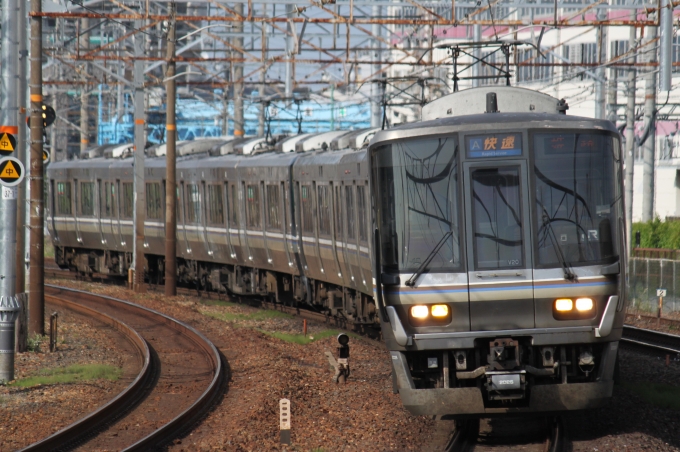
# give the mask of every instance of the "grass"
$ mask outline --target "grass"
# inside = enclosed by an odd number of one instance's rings
[[[201,298],[199,301],[202,304],[208,306],[235,307],[240,305],[238,303],[230,302],[222,300],[206,299]]]
[[[648,383],[640,382],[633,383],[629,382],[624,382],[623,387],[639,396],[652,405],[663,408],[668,408],[676,410],[680,410],[680,387],[663,384]]]
[[[90,364],[86,365],[74,365],[62,368],[45,369],[40,371],[38,375],[18,380],[11,385],[17,387],[30,387],[40,385],[60,384],[94,380],[101,379],[107,379],[111,381],[116,381],[122,374],[122,369],[110,365],[98,364]]]
[[[255,321],[282,318],[292,318],[293,316],[289,314],[278,311],[270,310],[260,310],[262,311],[257,311],[250,314],[218,313],[202,312],[204,314],[217,319],[229,322],[246,321]]]
[[[31,337],[29,336],[27,339],[27,350],[30,352],[39,352],[41,348],[40,347],[42,343],[46,340],[47,340],[47,336],[43,336],[39,334],[36,333],[35,335]]]
[[[45,237],[44,246],[44,257],[49,258],[54,258],[55,256],[55,252],[53,244],[51,239],[49,236]]]
[[[272,332],[260,330],[259,331],[267,335],[284,341],[301,345],[305,345],[315,341],[329,337],[333,337],[338,335],[341,332],[337,330],[326,330],[305,336],[302,334],[293,334],[278,332]],[[360,337],[355,334],[345,332],[352,337]]]

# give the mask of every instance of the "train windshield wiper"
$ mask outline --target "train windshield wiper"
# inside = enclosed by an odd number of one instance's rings
[[[404,283],[410,287],[414,287],[416,281],[420,275],[424,272],[431,261],[434,257],[439,251],[446,241],[452,234],[452,231],[448,231],[442,238],[435,246],[413,275]]]
[[[557,257],[563,269],[564,273],[564,277],[566,280],[573,281],[576,279],[576,276],[571,269],[571,265],[566,260],[558,243],[557,244],[557,239],[551,224],[551,220],[545,208],[543,208],[543,213],[542,218],[543,222],[543,226],[547,228],[549,237],[551,242],[553,246]]]

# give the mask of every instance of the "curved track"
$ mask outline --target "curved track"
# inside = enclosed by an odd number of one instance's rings
[[[563,421],[561,417],[549,418],[506,418],[499,418],[456,421],[456,429],[446,447],[445,452],[474,452],[518,450],[540,452],[565,452],[569,450],[569,445],[565,432]]]
[[[164,445],[186,432],[209,410],[220,393],[224,379],[224,371],[219,353],[213,344],[192,327],[160,313],[125,301],[60,287],[45,285],[46,301],[83,314],[92,316],[114,327],[129,339],[139,351],[143,361],[142,370],[133,383],[114,399],[96,411],[50,436],[27,447],[23,451],[36,451],[109,449],[132,451],[147,451]]]

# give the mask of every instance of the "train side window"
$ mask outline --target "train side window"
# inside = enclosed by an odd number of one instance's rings
[[[301,185],[300,188],[301,199],[302,213],[302,231],[305,233],[314,233],[313,214],[313,204],[312,193],[310,185]]]
[[[186,219],[188,223],[201,223],[201,212],[200,205],[201,203],[199,190],[197,185],[193,184],[188,184],[186,187]]]
[[[134,194],[133,183],[127,183],[123,182],[123,200],[122,218],[133,218],[134,198]]]
[[[326,185],[319,185],[317,188],[318,194],[317,192],[318,209],[319,233],[328,236],[331,234],[331,217],[330,207],[331,201],[330,196],[331,192],[330,187]]]
[[[358,221],[358,227],[359,237],[360,241],[364,242],[368,242],[368,225],[366,203],[366,187],[362,185],[357,185],[357,199]]]
[[[71,215],[71,182],[57,182],[57,213],[65,215]]]
[[[84,216],[94,216],[94,182],[81,182],[80,186],[81,192],[80,201],[81,199],[80,205],[81,209],[80,214]]]
[[[345,186],[346,213],[347,221],[347,235],[348,239],[355,239],[355,219],[354,196],[354,185],[350,186]]]
[[[279,210],[280,210],[280,194],[278,185],[266,185],[267,207],[267,229],[281,229],[281,222]]]
[[[222,187],[218,185],[208,185],[208,201],[209,205],[208,216],[208,220],[211,224],[224,225],[224,207],[222,191]]]
[[[147,218],[152,219],[161,219],[162,215],[161,200],[161,191],[159,183],[147,183],[146,186],[147,215]]]
[[[336,186],[335,189],[335,226],[335,237],[337,241],[341,241],[343,237],[343,225],[342,202],[342,186]]]
[[[259,185],[246,185],[246,198],[247,202],[246,209],[246,219],[248,228],[261,228],[260,211],[260,206]]]

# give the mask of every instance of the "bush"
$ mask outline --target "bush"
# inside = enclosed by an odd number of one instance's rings
[[[640,247],[645,248],[680,249],[680,222],[676,221],[661,221],[658,217],[653,220],[648,222],[641,222],[633,223],[631,237],[631,248],[635,247],[635,235],[638,230],[641,236]]]

